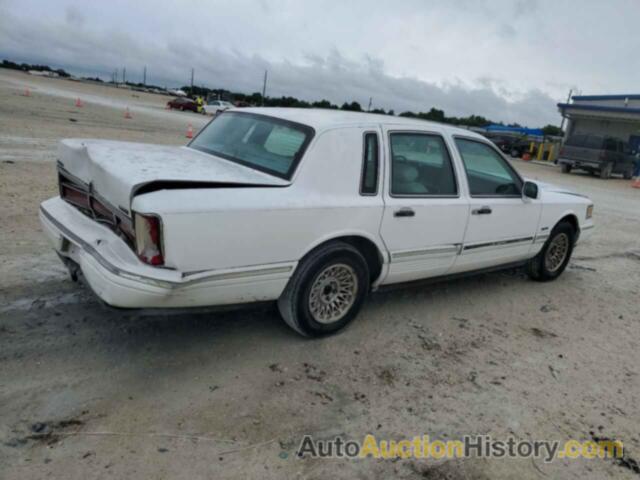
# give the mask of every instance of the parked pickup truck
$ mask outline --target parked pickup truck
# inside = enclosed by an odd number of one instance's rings
[[[490,141],[470,131],[414,119],[329,110],[250,108],[228,110],[215,117],[187,146],[177,147],[97,140],[65,140],[60,143],[58,169],[60,195],[41,203],[40,218],[45,232],[74,277],[82,276],[101,300],[114,307],[165,309],[276,301],[284,320],[302,335],[317,336],[335,332],[354,319],[369,291],[385,285],[524,265],[530,277],[540,281],[554,280],[565,270],[575,244],[591,234],[593,203],[586,197],[556,187],[525,180]]]
[[[598,173],[601,178],[606,179],[610,177],[612,173],[622,174],[625,179],[631,179],[633,174],[634,159],[627,143],[621,140],[612,137],[596,135],[582,135],[578,134],[569,137],[560,151],[558,161],[564,173],[569,173],[573,169],[581,169],[594,174]]]

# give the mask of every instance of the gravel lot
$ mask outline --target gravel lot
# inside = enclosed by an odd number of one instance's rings
[[[578,247],[569,268],[556,283],[535,284],[516,271],[427,286],[374,293],[356,322],[340,335],[320,340],[304,340],[288,330],[273,308],[254,309],[217,314],[144,317],[104,309],[88,291],[72,283],[40,231],[37,216],[38,203],[55,194],[55,143],[62,137],[88,137],[182,144],[188,123],[199,129],[207,119],[194,114],[164,111],[165,97],[67,81],[37,78],[0,69],[0,475],[3,479],[60,478],[427,478],[432,479],[537,478],[636,478],[632,461],[640,458],[640,314],[640,192],[621,179],[602,180],[583,174],[562,175],[557,168],[516,161],[516,167],[528,177],[566,185],[594,199],[596,231],[590,241]],[[305,433],[320,439],[340,434],[359,441],[368,432],[383,438],[399,438],[428,433],[432,438],[455,439],[465,434],[490,434],[495,438],[590,439],[592,435],[623,440],[628,456],[625,467],[608,460],[490,460],[474,458],[463,461],[296,459],[295,451]],[[122,118],[127,105],[133,113],[132,120]],[[73,106],[78,95],[86,102],[83,108]],[[28,84],[31,96],[21,95]]]

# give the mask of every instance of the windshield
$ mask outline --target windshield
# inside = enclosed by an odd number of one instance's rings
[[[312,137],[314,132],[311,127],[263,115],[234,112],[227,112],[220,115],[208,124],[205,128],[188,146],[223,158],[282,178],[289,179]]]

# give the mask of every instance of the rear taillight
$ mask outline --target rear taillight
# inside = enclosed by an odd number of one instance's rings
[[[69,187],[64,184],[61,188],[62,198],[68,202],[73,204],[81,208],[90,209],[89,199],[88,195],[84,192]]]
[[[140,214],[136,213],[134,222],[136,245],[136,252],[140,260],[150,265],[156,266],[160,266],[164,264],[161,240],[162,236],[160,219],[156,216]]]
[[[562,149],[561,147],[559,154],[560,156],[564,156],[565,152],[564,146]]]

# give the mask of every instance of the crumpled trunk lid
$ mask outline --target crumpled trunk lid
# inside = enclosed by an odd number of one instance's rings
[[[90,186],[90,190],[123,211],[129,212],[132,198],[138,193],[170,188],[184,188],[257,186],[270,187],[287,186],[290,182],[215,156],[186,147],[167,146],[125,142],[99,140],[65,139],[60,142],[58,150],[59,166],[63,171]]]

